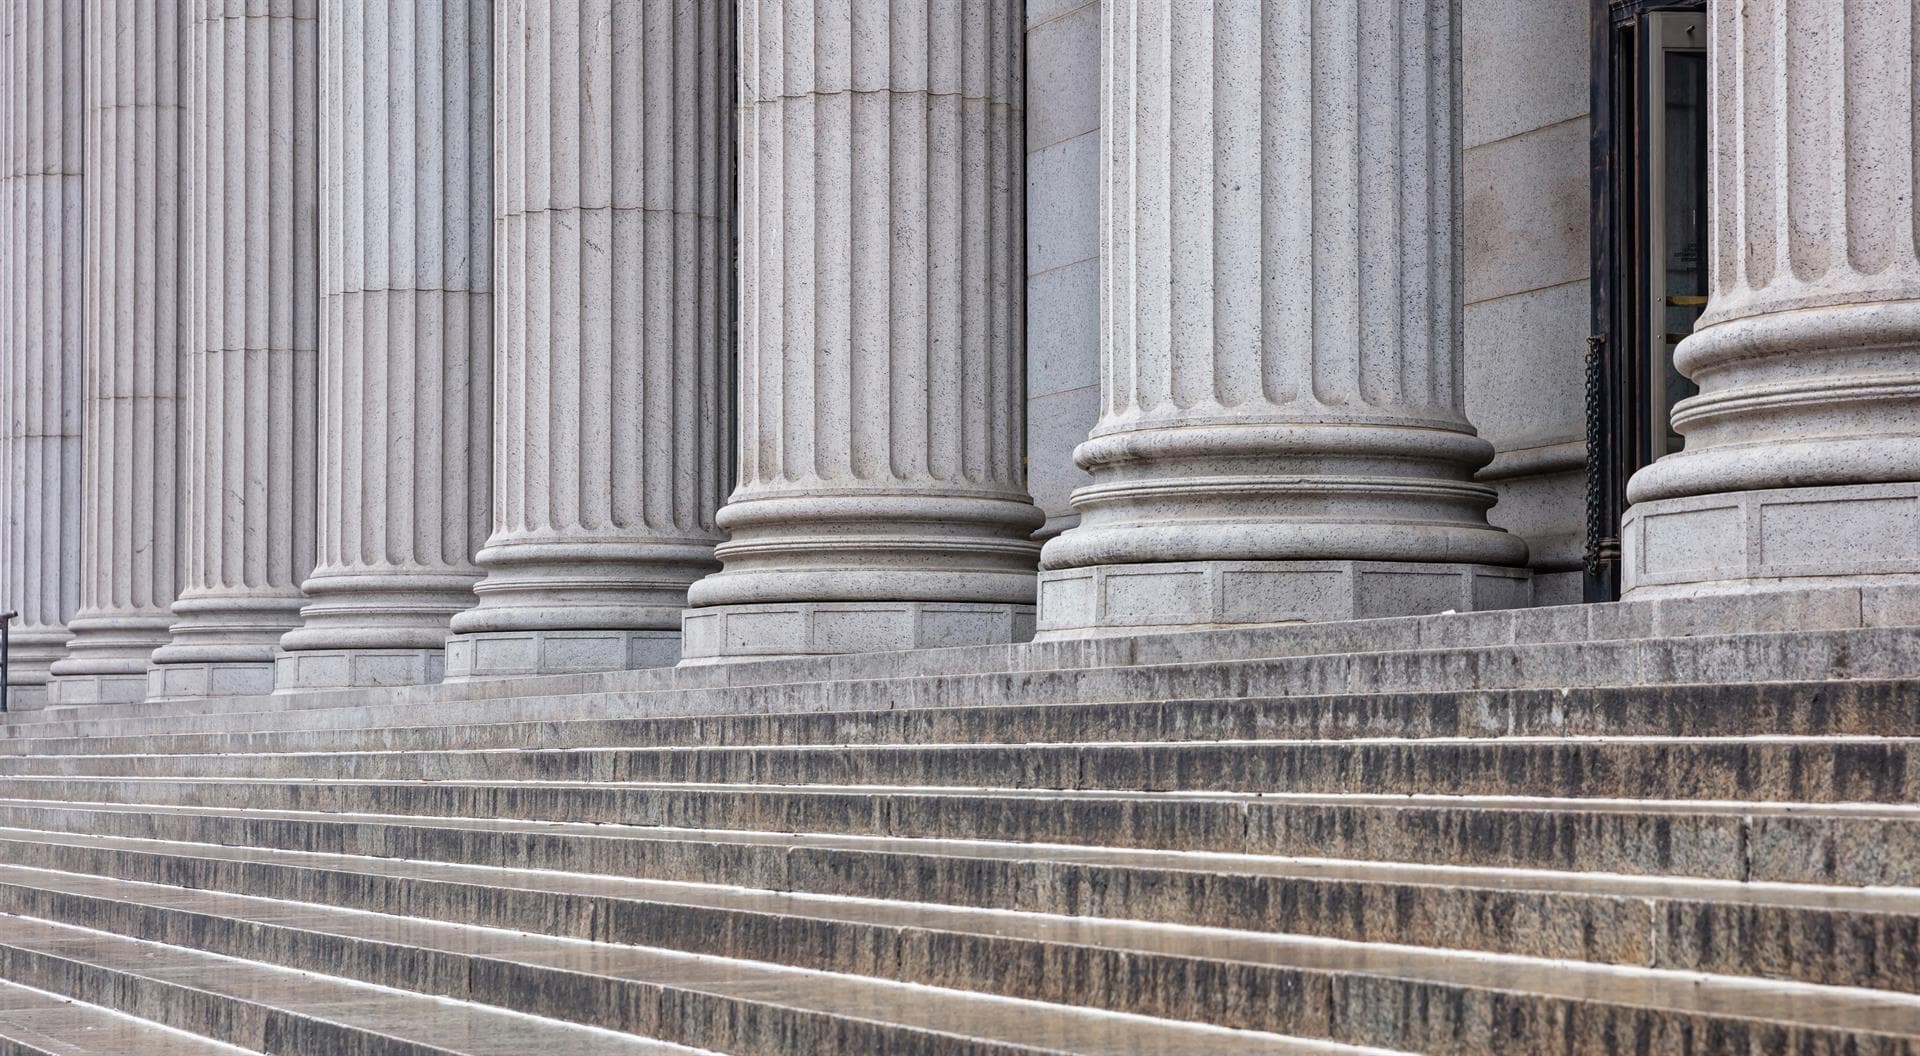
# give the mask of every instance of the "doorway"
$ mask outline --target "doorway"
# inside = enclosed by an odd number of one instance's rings
[[[1594,0],[1592,185],[1593,327],[1587,358],[1587,512],[1584,593],[1587,601],[1613,601],[1619,596],[1619,525],[1626,508],[1625,485],[1634,472],[1684,444],[1670,425],[1673,406],[1698,390],[1673,368],[1673,351],[1691,332],[1708,302],[1708,68],[1704,0]]]

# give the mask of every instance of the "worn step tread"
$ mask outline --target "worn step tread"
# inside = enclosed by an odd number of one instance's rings
[[[164,706],[143,719],[124,711],[89,712],[90,718],[58,719],[76,732],[164,733],[221,732],[239,728],[311,729],[648,715],[712,715],[760,711],[793,712],[979,705],[1017,699],[1030,704],[1256,695],[1282,696],[1412,691],[1774,682],[1811,679],[1872,680],[1908,678],[1920,664],[1920,627],[1853,627],[1842,629],[1668,637],[1556,637],[1536,642],[1378,647],[1354,652],[1345,636],[1330,640],[1326,650],[1264,655],[1245,644],[1263,642],[1269,635],[1227,636],[1219,656],[1178,641],[1144,643],[1111,655],[1095,651],[1089,663],[1033,664],[1033,646],[999,647],[988,661],[945,674],[920,673],[939,658],[904,656],[851,658],[850,664],[744,665],[741,670],[663,669],[379,691],[246,698],[254,710],[174,713]],[[49,732],[43,720],[0,728],[0,733]],[[863,672],[865,662],[909,665],[906,673]]]
[[[1024,938],[1205,959],[1218,958],[1331,972],[1360,972],[1572,998],[1599,998],[1637,1006],[1757,1019],[1801,1021],[1795,997],[1780,997],[1780,986],[1800,985],[1672,969],[1593,965],[1523,956],[1282,934],[1260,934],[1209,927],[881,900],[852,896],[757,890],[724,884],[483,866],[49,833],[46,842],[131,850],[136,853],[251,863],[592,898],[596,897],[750,914],[807,918],[882,929],[918,928]],[[1792,992],[1810,996],[1816,1006],[1844,1010],[1834,1017],[1814,1012],[1811,1025],[1920,1034],[1920,996],[1844,991],[1810,985]],[[1920,892],[1818,892],[1863,895],[1876,902],[1920,912]],[[1646,979],[1663,980],[1675,987],[1649,996]],[[38,872],[30,866],[0,866],[0,873],[21,869]]]
[[[292,1016],[344,1028],[360,1036],[382,1037],[464,1056],[524,1056],[536,1052],[564,1052],[574,1056],[697,1056],[699,1050],[469,1003],[433,997],[102,932],[78,925],[23,916],[0,915],[0,946],[104,970],[112,975],[208,995],[214,1003],[273,1009]]]
[[[1629,1006],[1727,1020],[1757,1020],[1855,1034],[1920,1037],[1920,998],[1671,971],[1583,968],[1524,958],[1474,958],[1390,946],[1320,942],[1206,929],[1202,935],[1216,960],[1278,965],[1330,973],[1362,973],[1403,980]],[[219,892],[188,890],[60,871],[0,867],[0,883],[28,883],[40,888],[180,912],[218,916],[273,927],[358,935],[370,939],[510,959],[522,963],[621,976],[620,959],[590,943],[521,935],[509,941],[491,938],[501,934],[486,928],[465,927]],[[1103,922],[1047,921],[1033,941],[1096,944],[1110,943],[1141,957],[1161,953],[1168,944],[1191,940],[1186,930]],[[989,934],[1027,935],[1035,923],[1024,915],[970,910],[923,926],[967,924]],[[359,927],[371,918],[379,922],[371,932]],[[449,935],[467,945],[449,945]]]
[[[1191,873],[1308,879],[1437,888],[1453,891],[1488,890],[1647,900],[1685,900],[1832,911],[1920,915],[1920,888],[1796,884],[1570,871],[1412,863],[1288,855],[1205,852],[978,839],[909,837],[719,829],[595,822],[530,822],[488,818],[422,818],[409,816],[276,811],[276,819],[321,823],[702,845],[833,850],[869,854],[1081,865]],[[326,852],[145,838],[0,826],[0,839],[83,839],[133,847],[153,843],[245,853],[327,857]],[[257,812],[234,810],[211,815],[239,819],[259,816]],[[500,863],[445,863],[496,869]],[[123,813],[145,812],[154,808],[128,805]]]
[[[1762,814],[1844,818],[1868,818],[1920,822],[1920,803],[1804,803],[1742,800],[1668,800],[1586,797],[1413,795],[1355,792],[1318,792],[1150,791],[1119,789],[1040,789],[1021,787],[855,784],[766,785],[741,782],[440,780],[358,778],[325,781],[329,787],[510,789],[522,787],[744,794],[787,797],[840,794],[867,797],[908,797],[1153,802],[1168,801],[1243,805],[1276,803],[1328,806],[1370,805],[1393,809],[1448,808],[1563,811],[1582,813],[1647,813],[1744,816]],[[91,782],[106,780],[159,790],[213,785],[228,788],[307,788],[316,782],[312,779],[237,777],[133,776],[83,779]],[[0,803],[39,803],[119,809],[235,810],[245,813],[361,813],[288,811],[277,808],[225,808],[173,803],[89,801],[41,796],[0,796]],[[59,775],[0,775],[0,788],[9,782],[49,792],[71,787],[73,780]]]
[[[50,889],[80,892],[165,910],[202,913],[250,922],[266,929],[287,929],[360,943],[445,952],[459,957],[495,960],[571,974],[630,981],[675,992],[696,992],[739,1003],[774,1006],[895,1027],[923,1035],[975,1039],[1013,1051],[1091,1056],[1191,1056],[1347,1054],[1369,1051],[1323,1042],[1079,1008],[634,945],[617,945],[228,893],[186,889],[48,870],[6,868],[0,874],[12,877],[32,875]],[[518,1056],[540,1049],[512,1050]]]
[[[97,1005],[0,980],[0,1054],[46,1056],[246,1056],[251,1050],[191,1035]]]
[[[1284,739],[1211,742],[1131,742],[850,746],[694,746],[647,748],[499,749],[435,752],[266,753],[243,755],[0,756],[0,775],[239,777],[281,777],[322,781],[378,779],[441,780],[754,782],[767,785],[904,784],[1155,791],[1344,791],[1660,799],[1684,798],[1906,803],[1920,799],[1920,738],[1754,736],[1713,738],[1374,738],[1346,741]]]
[[[307,812],[399,818],[480,817],[535,824],[612,822],[721,830],[801,831],[909,838],[968,838],[1227,853],[1306,854],[1354,859],[1865,886],[1920,886],[1920,807],[1906,804],[1576,799],[1276,792],[1204,793],[867,785],[770,786],[708,783],[509,782],[39,777],[0,778],[0,808],[29,828],[42,826],[44,811],[101,809],[165,814],[235,812],[262,818]]]
[[[1015,733],[1030,741],[1113,740],[1102,731],[1129,731],[1138,739],[1198,739],[1256,734],[1353,740],[1419,730],[1426,736],[1504,737],[1558,733],[1595,736],[1707,736],[1746,732],[1761,715],[1779,730],[1807,735],[1912,735],[1920,733],[1920,680],[1849,681],[1378,693],[951,707],[699,716],[575,718],[295,730],[234,730],[226,732],[74,735],[30,730],[0,742],[5,754],[206,754],[539,747],[645,747],[710,744],[996,743]]]

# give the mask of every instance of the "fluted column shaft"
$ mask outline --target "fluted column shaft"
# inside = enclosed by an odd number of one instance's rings
[[[263,5],[245,0],[196,0],[191,49],[189,198],[192,303],[187,360],[185,466],[187,571],[168,645],[157,651],[150,693],[158,698],[270,691],[274,646],[297,622],[315,552],[315,440],[318,295],[318,0]]]
[[[725,570],[694,586],[686,624],[688,657],[836,651],[1009,640],[1030,634],[1035,547],[1026,537],[1042,520],[1026,494],[1024,470],[1024,29],[1021,5],[1010,0],[844,1],[753,0],[742,4],[740,402],[739,485],[719,519],[731,538],[718,549]]]
[[[472,561],[489,528],[492,374],[492,126],[493,0],[323,0],[321,93],[321,288],[318,565],[307,582],[303,626],[284,637],[275,682],[281,690],[438,681],[449,619],[470,605],[480,572]]]
[[[1676,366],[1701,388],[1672,415],[1685,446],[1630,481],[1625,587],[1637,597],[1826,579],[1920,578],[1920,212],[1920,117],[1914,106],[1916,28],[1920,7],[1914,0],[1833,0],[1813,5],[1787,0],[1716,0],[1709,6],[1711,243],[1709,304],[1694,334],[1676,351]]]
[[[479,605],[455,618],[447,656],[449,677],[668,664],[678,657],[678,618],[688,584],[713,567],[714,513],[728,488],[733,236],[728,199],[732,186],[733,4],[623,3],[607,0],[498,0],[498,281],[493,531],[480,555]]]
[[[81,592],[67,657],[55,665],[50,694],[55,703],[110,703],[140,700],[146,694],[148,657],[166,641],[180,574],[178,424],[187,242],[183,226],[184,90],[189,3],[174,0],[132,4],[116,0],[90,0],[85,4],[86,78],[85,270],[85,485],[80,536]]]
[[[0,7],[0,225],[0,382],[6,395],[0,449],[0,605],[19,614],[13,628],[10,680],[13,708],[44,705],[50,665],[62,656],[80,592],[83,383],[83,9],[71,0],[16,0]]]
[[[1043,560],[1041,631],[1342,618],[1523,602],[1525,579],[1476,567],[1521,563],[1525,545],[1485,521],[1495,494],[1471,476],[1493,453],[1465,419],[1462,378],[1459,0],[1282,0],[1218,5],[1177,0],[1121,0],[1104,6],[1102,416],[1075,458],[1094,478],[1073,497],[1083,523],[1048,544]]]

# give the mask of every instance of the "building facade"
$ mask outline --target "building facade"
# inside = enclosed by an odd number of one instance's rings
[[[575,0],[17,0],[0,12],[1,604],[12,611],[11,705],[127,702],[1598,601],[1920,578],[1920,234],[1912,0],[1221,0],[639,3]]]

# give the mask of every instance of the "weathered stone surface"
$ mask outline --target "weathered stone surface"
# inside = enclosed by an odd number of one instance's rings
[[[83,164],[85,159],[83,5],[75,0],[19,0],[0,11],[0,214],[0,482],[0,607],[20,614],[14,623],[8,680],[12,708],[33,708],[46,704],[51,665],[64,655],[70,621],[81,601],[82,462],[85,272]]]
[[[1158,0],[1110,5],[1105,12],[1103,222],[1102,417],[1074,458],[1093,478],[1073,494],[1081,524],[1046,544],[1038,631],[1045,638],[1117,628],[1181,628],[1509,607],[1527,604],[1526,544],[1486,523],[1494,492],[1471,477],[1493,454],[1466,421],[1461,367],[1458,4],[1440,0],[1344,4],[1240,4],[1201,9]]]
[[[497,228],[499,271],[493,533],[477,557],[487,574],[477,587],[478,605],[454,618],[447,659],[449,678],[657,666],[677,662],[679,615],[688,585],[713,567],[714,515],[731,484],[730,417],[732,348],[734,15],[732,4],[611,4],[589,0],[499,0]]]
[[[1920,795],[1913,669],[1920,632],[1885,592],[1852,589],[1760,599],[1739,596],[860,657],[849,656],[237,700],[110,705],[22,716],[0,756],[0,973],[222,1039],[247,1039],[256,1021],[323,1031],[322,1052],[351,1051],[375,1020],[312,999],[368,983],[390,988],[394,1016],[433,995],[461,999],[407,1030],[483,1029],[496,1007],[539,1016],[521,1029],[608,1028],[607,1044],[675,1043],[733,1052],[1136,1053],[1397,1051],[1459,1056],[1636,1052],[1696,1056],[1703,1036],[1725,1052],[1911,1055],[1920,1032]],[[319,973],[307,991],[279,984],[286,969]],[[446,1050],[472,1056],[497,1050],[469,1040]]]
[[[319,22],[316,2],[240,5],[203,0],[194,6],[189,48],[194,66],[187,107],[191,154],[187,169],[192,309],[187,346],[183,488],[186,570],[168,643],[153,654],[149,697],[188,698],[271,691],[273,654],[281,636],[296,625],[305,597],[300,587],[315,566],[317,363],[319,332]]]
[[[879,0],[827,3],[758,0],[742,4],[740,415],[739,486],[718,518],[729,539],[716,550],[724,568],[692,587],[683,626],[688,659],[845,653],[1021,641],[1031,636],[1036,545],[1027,536],[1044,520],[1025,491],[1024,436],[1024,21],[1019,3],[948,0],[903,6]]]
[[[139,4],[94,0],[85,5],[87,63],[85,212],[86,248],[85,491],[80,532],[81,592],[67,657],[55,664],[49,699],[62,705],[138,701],[146,695],[148,659],[167,639],[182,570],[179,407],[188,321],[189,233],[183,179],[189,158],[185,108],[191,70],[187,59],[192,3],[175,0]]]
[[[1709,18],[1712,120],[1710,301],[1694,333],[1675,353],[1675,365],[1702,390],[1674,408],[1673,425],[1686,447],[1633,476],[1623,537],[1625,593],[1642,597],[1837,581],[1915,583],[1920,563],[1920,441],[1911,425],[1920,410],[1920,228],[1915,199],[1913,57],[1920,6],[1907,0],[1843,0],[1817,5],[1770,2],[1713,5]]]
[[[368,0],[325,0],[320,85],[322,210],[320,296],[318,565],[305,583],[301,626],[283,637],[274,680],[282,691],[362,685],[399,685],[440,681],[448,621],[471,604],[480,571],[472,562],[489,529],[493,396],[493,4],[487,0],[418,4]]]

